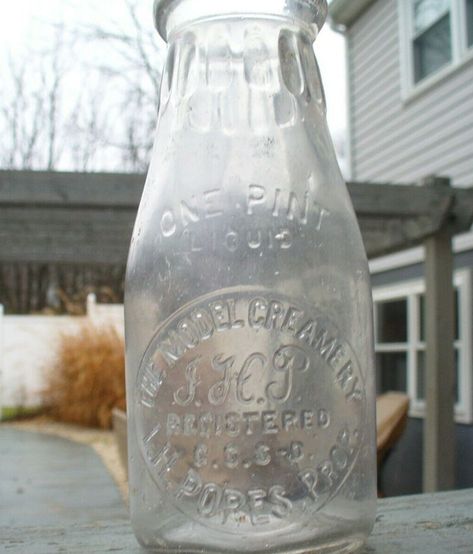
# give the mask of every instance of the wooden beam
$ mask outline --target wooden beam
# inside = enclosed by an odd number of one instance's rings
[[[375,217],[406,218],[426,216],[435,221],[436,226],[441,224],[453,202],[454,189],[440,185],[438,180],[430,182],[427,187],[416,184],[408,185],[401,185],[390,183],[379,183],[349,182],[347,186],[356,212],[359,217]]]
[[[370,258],[386,254],[420,244],[428,237],[437,232],[448,220],[455,202],[455,193],[453,189],[445,186],[444,180],[436,178],[424,181],[426,186],[412,185],[398,185],[387,183],[348,183],[348,188],[359,222],[367,254]],[[469,191],[471,197],[473,192]]]
[[[426,314],[426,403],[424,423],[423,486],[425,492],[453,489],[454,485],[455,444],[454,403],[455,366],[454,351],[454,301],[452,235],[450,228],[447,226],[434,236],[427,239],[425,243]]]
[[[32,254],[35,261],[100,261],[124,264],[132,228],[145,179],[145,175],[135,174],[48,172],[24,171],[0,171],[0,260],[21,261]],[[390,183],[348,183],[348,188],[359,222],[366,250],[371,258],[420,244],[448,223],[453,225],[453,233],[467,232],[473,221],[473,190],[441,186],[442,179],[429,180],[429,186],[409,185],[398,185]],[[98,252],[94,243],[101,226],[100,244],[112,254]],[[58,248],[54,253],[50,245],[56,241]]]
[[[0,262],[12,263],[17,262],[92,264],[125,264],[131,237],[134,220],[136,216],[136,209],[112,208],[105,209],[76,207],[73,209],[44,206],[40,208],[28,206],[17,206],[4,207],[0,206]]]
[[[0,206],[59,206],[65,208],[101,207],[130,208],[137,209],[145,180],[144,174],[90,173],[0,170]]]

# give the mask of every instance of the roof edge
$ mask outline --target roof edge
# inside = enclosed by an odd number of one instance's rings
[[[372,4],[377,0],[332,0],[329,5],[329,16],[331,25],[336,27],[339,26],[348,27]]]

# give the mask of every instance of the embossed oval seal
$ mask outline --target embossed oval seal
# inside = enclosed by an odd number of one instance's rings
[[[262,290],[218,291],[186,305],[168,319],[155,333],[142,359],[136,382],[134,409],[139,443],[147,468],[162,494],[188,517],[210,526],[237,532],[247,525],[265,532],[290,522],[305,522],[335,496],[350,474],[360,449],[365,419],[365,395],[362,375],[353,350],[332,322],[319,310],[300,305],[291,299]]]

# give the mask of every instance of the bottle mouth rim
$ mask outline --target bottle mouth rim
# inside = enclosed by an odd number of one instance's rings
[[[275,17],[286,18],[292,22],[299,22],[313,28],[318,33],[326,20],[328,11],[327,0],[154,0],[154,17],[155,25],[161,37],[166,41],[174,29],[185,23],[189,23],[196,20],[211,19],[234,16],[243,17]]]

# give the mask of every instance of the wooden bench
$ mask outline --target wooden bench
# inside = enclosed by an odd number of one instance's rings
[[[377,453],[378,466],[380,465],[388,452],[400,438],[406,426],[409,407],[409,399],[406,394],[395,392],[390,392],[385,394],[378,396],[376,403]]]

